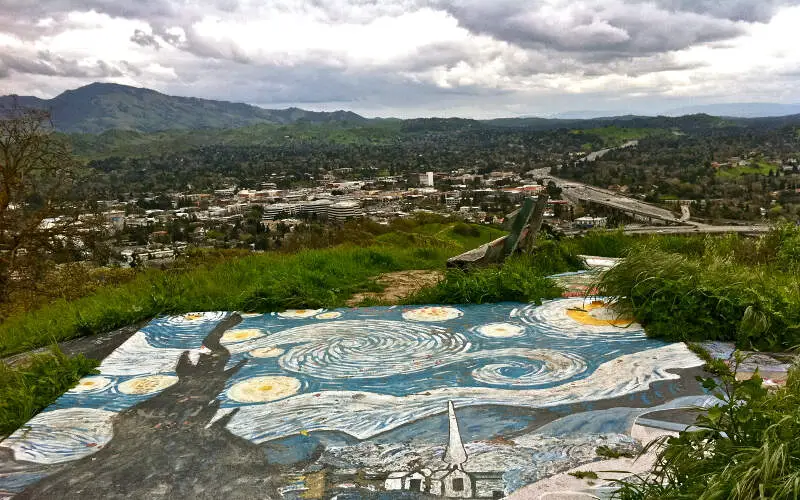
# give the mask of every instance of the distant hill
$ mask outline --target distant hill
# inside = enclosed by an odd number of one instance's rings
[[[721,104],[714,104],[691,106],[672,109],[664,114],[671,116],[678,116],[702,113],[716,116],[753,118],[756,117],[775,117],[800,114],[800,104],[760,103],[723,103]]]
[[[109,83],[94,83],[72,90],[68,90],[50,100],[29,96],[0,96],[0,107],[9,108],[15,103],[20,106],[45,108],[51,110],[51,117],[57,130],[65,132],[98,133],[113,129],[153,132],[174,129],[235,128],[261,123],[288,124],[301,122],[316,123],[341,122],[366,122],[364,118],[350,111],[317,112],[294,108],[275,110],[245,104],[186,97],[169,96],[153,90]]]

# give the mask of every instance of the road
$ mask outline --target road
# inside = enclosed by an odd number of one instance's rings
[[[761,234],[769,231],[770,226],[762,224],[737,226],[735,225],[722,225],[718,226],[712,225],[701,224],[689,226],[639,226],[622,228],[625,234],[721,234],[728,233],[751,234]],[[577,235],[583,231],[568,231],[564,234],[571,235]]]
[[[689,206],[681,206],[681,216],[679,217],[669,210],[632,198],[626,197],[612,191],[574,181],[548,176],[546,180],[552,180],[563,189],[562,193],[568,200],[593,203],[612,208],[641,217],[662,221],[674,225],[668,226],[640,226],[624,230],[629,234],[643,234],[662,233],[667,234],[728,233],[755,234],[767,232],[771,226],[764,224],[736,225],[711,225],[690,220]]]
[[[683,224],[696,225],[698,224],[678,217],[671,211],[631,198],[620,195],[612,191],[576,182],[555,178],[551,178],[563,190],[562,194],[570,200],[593,203],[605,206],[642,217],[660,220],[673,224]]]

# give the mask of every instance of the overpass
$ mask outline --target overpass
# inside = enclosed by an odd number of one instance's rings
[[[620,195],[612,191],[572,181],[555,178],[551,178],[562,190],[562,194],[571,201],[598,205],[614,209],[627,214],[649,220],[659,220],[667,224],[688,225],[694,226],[698,224],[689,220],[688,215],[685,211],[679,217],[669,210],[634,199]]]

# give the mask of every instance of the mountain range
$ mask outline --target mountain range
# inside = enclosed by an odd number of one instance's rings
[[[334,122],[359,122],[367,119],[348,111],[322,112],[309,111],[297,108],[279,109],[267,109],[247,104],[187,97],[170,96],[150,89],[107,83],[93,83],[76,89],[66,91],[51,99],[12,95],[0,97],[0,108],[8,108],[14,105],[49,109],[55,129],[64,132],[100,133],[112,129],[133,130],[143,132],[153,132],[174,129],[234,128],[263,123],[286,124],[301,122],[321,123]]]
[[[63,132],[97,134],[110,130],[128,130],[147,133],[169,130],[229,129],[259,124],[332,123],[359,124],[382,120],[371,120],[349,111],[320,112],[304,110],[299,108],[267,109],[248,104],[188,97],[170,96],[150,89],[107,83],[93,83],[76,89],[66,91],[51,99],[12,95],[0,97],[0,109],[16,106],[48,109],[56,129]],[[581,126],[593,121],[602,124],[633,123],[647,117],[630,115],[616,116],[610,111],[578,111],[556,115],[550,118],[526,117],[479,121],[459,119],[459,123],[488,124],[498,126],[522,126],[542,129]],[[773,117],[800,113],[800,105],[769,103],[730,103],[694,106],[667,111],[662,115],[675,116],[700,114],[729,117]],[[418,121],[428,128],[439,122],[449,127],[454,120],[405,120],[411,127]]]

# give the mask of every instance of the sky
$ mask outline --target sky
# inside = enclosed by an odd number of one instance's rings
[[[727,102],[800,103],[800,0],[209,0],[0,0],[0,94],[34,95],[47,98],[97,80],[151,88],[169,94],[245,102],[269,108],[293,106],[319,110],[349,109],[367,116],[460,116],[482,118],[505,116],[546,116],[561,112],[589,110],[651,114],[688,105]]]

